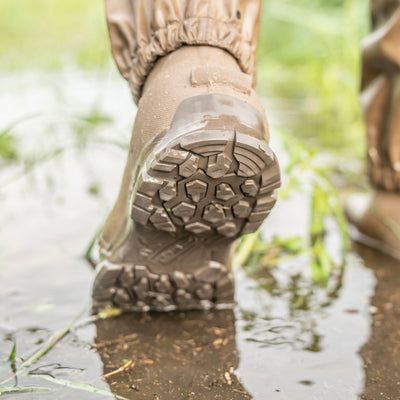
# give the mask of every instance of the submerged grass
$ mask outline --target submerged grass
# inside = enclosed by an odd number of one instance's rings
[[[32,115],[28,115],[10,124],[1,130],[0,131],[0,167],[3,163],[7,164],[18,160],[19,156],[18,144],[15,138],[12,134],[13,130],[21,123],[25,122],[37,117],[37,113]]]
[[[0,385],[0,396],[3,394],[15,393],[19,393],[40,392],[49,392],[52,390],[51,389],[43,387],[28,387],[10,386]]]
[[[32,114],[15,121],[0,132],[0,167],[9,165],[18,166],[18,168],[14,168],[14,173],[1,183],[2,187],[28,174],[38,166],[61,155],[67,151],[84,148],[90,144],[97,143],[103,145],[111,145],[120,149],[127,151],[129,147],[128,143],[122,140],[105,138],[99,133],[101,129],[105,128],[112,122],[112,118],[99,110],[94,106],[85,113],[77,114],[61,113],[57,116],[42,114]],[[28,152],[22,151],[23,143],[19,146],[19,141],[23,133],[28,132],[29,124],[20,128],[20,124],[32,122],[36,120],[34,119],[49,117],[49,121],[43,123],[43,131],[38,136],[38,140],[45,140],[47,133],[54,135],[54,129],[52,123],[56,118],[65,120],[63,128],[69,129],[71,134],[68,138],[63,138],[60,144],[44,151]],[[17,135],[14,134],[18,131]]]
[[[0,395],[10,393],[41,391],[51,391],[51,388],[39,387],[25,387],[5,385],[9,381],[23,374],[26,374],[32,377],[37,377],[51,382],[55,384],[65,386],[74,389],[98,394],[107,397],[113,397],[122,400],[127,400],[125,397],[119,396],[98,388],[92,385],[75,382],[69,380],[56,378],[45,374],[31,374],[27,369],[44,357],[58,343],[68,334],[73,330],[75,330],[89,323],[92,323],[98,320],[104,320],[109,318],[113,318],[120,315],[122,311],[118,309],[109,309],[100,311],[99,313],[84,320],[81,318],[92,308],[90,303],[83,307],[67,326],[58,333],[53,334],[49,339],[39,346],[38,350],[34,350],[32,355],[21,363],[17,369],[15,365],[17,360],[17,348],[15,340],[8,360],[12,368],[14,374],[0,383]]]
[[[98,394],[104,397],[111,397],[115,399],[122,400],[130,400],[125,397],[118,395],[112,393],[102,389],[100,389],[92,385],[75,382],[64,379],[57,378],[47,375],[33,375],[36,377],[50,382],[59,385],[63,386],[82,391]]]
[[[31,366],[45,355],[65,336],[66,336],[82,317],[90,308],[90,303],[84,307],[64,329],[59,333],[53,335],[32,354],[28,359],[24,360],[18,368],[14,373],[13,376],[0,383],[1,384],[6,383],[15,377],[20,375],[25,372]],[[15,342],[9,358],[9,363],[15,363],[16,359],[16,342]]]

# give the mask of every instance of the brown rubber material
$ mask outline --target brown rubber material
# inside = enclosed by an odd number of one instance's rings
[[[231,130],[205,130],[177,134],[172,140],[161,140],[155,151],[149,152],[135,181],[132,192],[131,216],[138,235],[153,238],[155,248],[160,237],[166,244],[158,257],[150,256],[142,263],[123,263],[113,264],[108,261],[99,265],[93,292],[94,306],[100,308],[110,304],[128,310],[202,309],[211,307],[232,305],[234,289],[230,266],[211,258],[209,249],[221,246],[228,249],[233,241],[242,235],[256,231],[268,215],[276,200],[275,191],[280,185],[280,173],[277,161],[272,151],[264,141],[250,135]],[[204,248],[203,261],[189,259],[191,250],[194,258],[198,258],[192,247]],[[146,247],[142,245],[135,259],[140,259],[142,253],[146,253]],[[181,252],[186,252],[186,259],[174,257]]]
[[[274,191],[279,185],[279,170],[274,167],[274,156],[268,145],[250,136],[236,133],[197,132],[180,138],[147,162],[140,176],[132,206],[132,219],[143,226],[147,224],[158,230],[172,233],[186,231],[192,234],[208,237],[236,237],[256,230],[269,213],[275,202]]]

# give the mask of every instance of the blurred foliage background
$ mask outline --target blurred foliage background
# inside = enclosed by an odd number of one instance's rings
[[[369,29],[369,0],[265,0],[263,5],[258,60],[258,90],[261,95],[271,99],[270,106],[276,115],[274,123],[314,146],[340,150],[342,156],[362,158],[364,153],[363,126],[358,102],[359,68],[360,59],[359,42]],[[0,71],[4,72],[30,69],[55,70],[71,66],[87,69],[115,69],[111,58],[102,0],[17,0],[1,0],[0,5]]]
[[[67,0],[31,0],[1,0],[0,5],[0,71],[12,71],[26,69],[56,70],[72,65],[84,68],[103,68],[111,65],[109,46],[102,0]]]
[[[274,106],[286,116],[279,119],[279,123],[283,128],[294,132],[300,137],[323,146],[339,149],[349,155],[359,157],[363,155],[362,125],[357,97],[359,77],[359,42],[368,30],[368,0],[265,0],[263,5],[258,60],[258,90],[262,95],[276,100]],[[102,0],[33,0],[1,0],[0,5],[0,72],[28,69],[55,70],[71,65],[86,69],[114,68],[111,58]]]
[[[341,156],[364,157],[364,129],[358,99],[360,64],[360,41],[369,31],[369,0],[268,0],[264,2],[259,52],[259,89],[262,94],[283,99],[283,110],[287,109],[291,111],[282,123],[283,127],[298,137],[314,142],[317,148],[321,146],[341,151]]]

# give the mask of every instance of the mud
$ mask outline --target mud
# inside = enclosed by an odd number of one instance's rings
[[[371,302],[373,315],[372,324],[372,331],[368,341],[363,346],[360,353],[363,358],[366,381],[364,392],[361,398],[367,400],[380,398],[385,399],[394,399],[400,396],[400,300],[400,293],[398,289],[400,284],[400,276],[399,272],[400,262],[362,246],[357,246],[356,249],[363,259],[367,266],[373,270],[377,279],[376,289]]]
[[[4,394],[4,399],[97,399],[102,395],[62,386],[41,379],[41,375],[87,384],[132,399],[287,399],[291,400],[314,399],[384,399],[397,400],[400,396],[399,358],[400,306],[398,262],[365,248],[358,247],[349,255],[344,273],[335,272],[326,289],[310,284],[307,259],[302,257],[286,262],[255,280],[248,277],[243,269],[234,268],[237,305],[233,311],[156,314],[130,314],[85,325],[71,332],[46,355],[28,369],[32,376],[20,375],[17,380],[20,386],[38,386],[50,388],[52,392]],[[104,78],[99,110],[117,119],[119,125],[111,123],[93,131],[84,146],[74,147],[40,163],[28,173],[19,178],[20,166],[14,165],[0,170],[0,383],[12,376],[13,365],[7,360],[16,341],[16,367],[53,333],[65,328],[89,299],[94,272],[82,256],[91,238],[106,216],[117,191],[124,161],[124,150],[109,142],[132,121],[121,111],[130,109],[129,93],[120,94],[113,79]],[[86,94],[76,109],[80,114],[88,111],[98,97],[98,81],[81,75],[81,84],[71,85],[62,107],[55,110],[53,116],[23,123],[14,133],[18,137],[28,137],[25,144],[47,149],[51,145],[69,143],[71,133],[67,119],[60,119],[60,113],[70,112],[80,88],[85,84]],[[307,199],[293,199],[294,203],[282,203],[274,210],[264,228],[266,237],[275,234],[303,234],[307,229]],[[15,100],[32,112],[42,112],[56,96],[51,90],[47,91],[46,80],[33,82]],[[337,251],[337,233],[333,226],[328,237],[332,251]],[[43,95],[41,100],[32,95],[40,89]],[[49,120],[53,128],[51,137],[48,132]],[[119,99],[119,104],[111,103],[110,98]],[[66,75],[64,82],[75,81]],[[7,101],[0,96],[0,105]]]

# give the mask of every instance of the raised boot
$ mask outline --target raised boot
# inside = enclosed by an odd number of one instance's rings
[[[93,290],[93,303],[95,308],[114,306],[129,310],[199,309],[232,305],[234,288],[231,270],[232,245],[240,236],[257,230],[275,203],[275,190],[280,186],[280,175],[277,160],[268,145],[268,128],[262,106],[252,86],[252,76],[242,72],[237,60],[224,50],[209,46],[184,46],[158,60],[146,80],[142,90],[121,190],[115,206],[106,223],[99,242],[102,261],[98,265]]]
[[[375,31],[363,41],[363,71],[361,101],[364,109],[368,140],[368,158],[369,174],[374,191],[370,194],[359,194],[351,196],[348,200],[346,206],[346,213],[353,226],[352,233],[355,240],[367,245],[378,249],[400,259],[400,103],[400,59],[398,49],[400,45],[400,12],[398,0],[372,1],[372,23]]]

